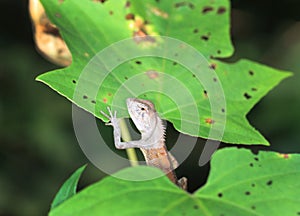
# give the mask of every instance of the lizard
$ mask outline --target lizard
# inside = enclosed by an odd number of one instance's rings
[[[109,107],[108,108],[109,115],[103,112],[100,112],[110,120],[110,122],[106,124],[113,126],[114,130],[114,141],[116,149],[138,148],[142,151],[147,165],[149,166],[156,167],[162,170],[170,180],[178,186],[185,190],[187,189],[187,179],[184,177],[178,180],[176,175],[174,169],[178,167],[178,163],[174,157],[167,150],[165,143],[165,127],[163,124],[161,119],[156,111],[154,104],[150,101],[141,99],[133,98],[128,98],[126,101],[128,111],[131,118],[137,128],[141,134],[141,139],[133,141],[125,142],[121,142],[121,132],[116,114],[116,110],[113,114]]]

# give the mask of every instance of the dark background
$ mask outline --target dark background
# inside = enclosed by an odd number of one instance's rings
[[[0,0],[0,24],[1,28],[0,41],[0,151],[0,215],[45,215],[56,192],[67,177],[76,169],[82,165],[89,162],[81,151],[74,134],[71,117],[71,106],[70,102],[39,82],[34,81],[36,75],[57,68],[45,60],[36,52],[32,37],[32,30],[27,9],[27,1],[7,0]],[[247,58],[274,67],[295,72],[294,76],[284,81],[264,98],[251,112],[248,116],[251,123],[264,134],[272,144],[271,149],[282,152],[300,152],[299,122],[300,118],[300,79],[299,75],[300,69],[300,0],[277,1],[256,0],[234,0],[232,14],[232,37],[236,50],[235,55],[228,61],[234,61],[240,58]],[[196,178],[201,175],[205,176],[206,171],[194,167],[193,163],[196,159],[197,151],[184,166],[188,170],[182,172],[191,178],[191,186],[193,190],[206,180]],[[102,173],[90,164],[80,182],[81,187],[91,183],[102,177]]]

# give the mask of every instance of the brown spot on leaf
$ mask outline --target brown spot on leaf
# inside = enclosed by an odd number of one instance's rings
[[[89,55],[86,51],[84,54],[85,57],[89,57]]]
[[[150,11],[155,15],[163,18],[166,19],[169,17],[169,14],[156,7],[152,7],[151,9],[150,7]]]
[[[207,124],[214,124],[216,122],[214,120],[210,118],[206,118],[205,121]]]
[[[210,64],[209,68],[215,70],[217,66],[215,63],[211,63],[213,64]]]
[[[198,205],[194,205],[193,208],[195,209],[199,209],[199,206]]]
[[[130,1],[126,1],[125,7],[128,8],[131,6],[131,2]]]
[[[213,78],[213,81],[216,82],[217,82],[217,78]]]
[[[108,96],[111,97],[112,95],[112,93],[108,93]]]
[[[157,71],[153,70],[148,70],[147,72],[146,70],[146,75],[151,79],[155,79],[159,77],[159,73]]]
[[[131,13],[127,13],[129,14],[126,14],[125,19],[128,20],[134,20],[135,19],[135,15]]]
[[[127,76],[123,77],[126,79],[124,80],[128,80],[128,77]]]
[[[205,6],[202,10],[202,13],[205,14],[209,12],[213,11],[213,7],[209,6]]]
[[[109,15],[113,15],[115,13],[113,11],[109,11]]]
[[[103,98],[103,102],[106,103],[107,103],[108,100],[105,98]]]
[[[290,154],[279,154],[279,156],[285,159],[289,159],[290,158]]]
[[[217,11],[217,14],[221,15],[222,14],[226,12],[226,8],[224,7],[219,7]]]
[[[257,91],[257,88],[251,88],[252,91]]]
[[[197,28],[193,30],[193,34],[194,32],[195,34],[199,32],[199,30]]]

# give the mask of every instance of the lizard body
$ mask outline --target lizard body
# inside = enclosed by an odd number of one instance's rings
[[[128,98],[126,102],[129,114],[138,130],[140,131],[141,135],[141,139],[136,141],[121,142],[121,132],[116,115],[116,111],[113,115],[109,108],[108,109],[110,116],[108,116],[102,112],[104,115],[110,119],[109,125],[112,125],[114,128],[114,140],[116,148],[120,149],[133,148],[139,148],[142,152],[144,156],[146,162],[148,166],[156,167],[162,170],[170,180],[176,184],[186,190],[186,178],[177,179],[174,169],[178,167],[178,163],[176,160],[167,150],[165,143],[165,128],[162,122],[155,109],[154,104],[147,100],[138,99],[134,98]]]

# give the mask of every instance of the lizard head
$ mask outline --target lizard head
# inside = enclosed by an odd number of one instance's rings
[[[146,100],[139,99],[133,98],[129,98],[126,100],[127,104],[128,111],[130,115],[130,116],[138,130],[142,133],[152,132],[152,130],[156,127],[157,121],[157,114],[154,105],[150,101]]]

